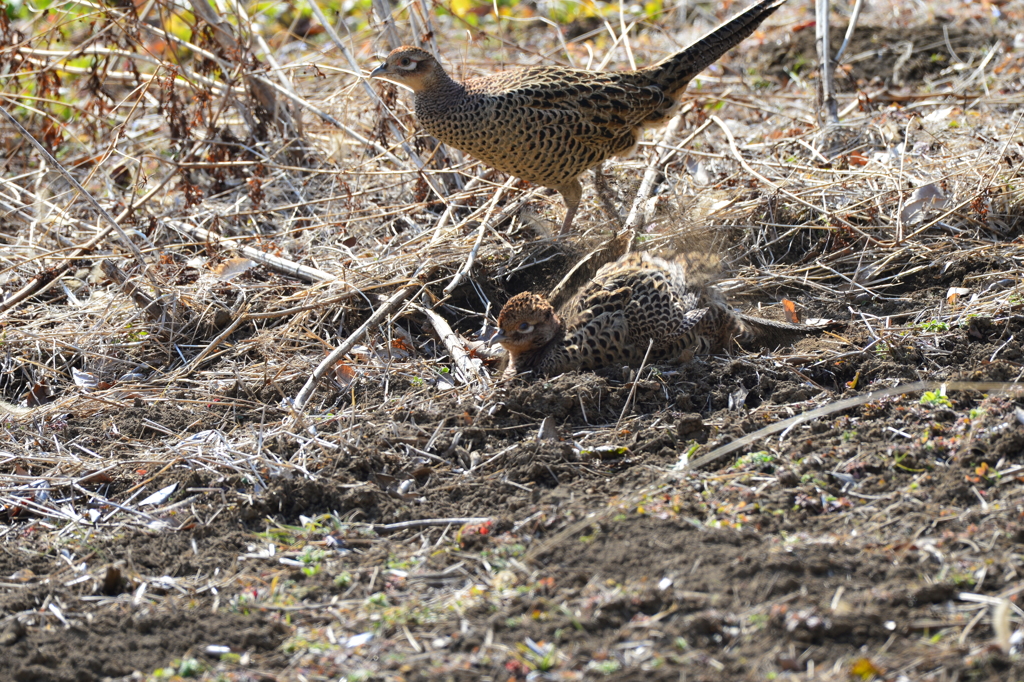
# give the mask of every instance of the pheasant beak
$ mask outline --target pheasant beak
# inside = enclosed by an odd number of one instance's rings
[[[373,70],[370,74],[369,78],[380,78],[387,74],[387,63],[385,62],[380,65]]]
[[[478,338],[489,346],[500,343],[508,339],[504,333],[501,328],[489,325],[485,325],[479,332]]]

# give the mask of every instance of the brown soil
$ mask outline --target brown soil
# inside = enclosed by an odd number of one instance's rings
[[[916,396],[878,401],[798,428],[758,457],[729,468],[680,479],[664,476],[693,441],[719,443],[761,427],[757,414],[798,412],[823,391],[837,398],[857,394],[844,385],[853,378],[1004,378],[1019,373],[1020,347],[1004,342],[1024,332],[1024,318],[1017,317],[980,340],[964,329],[944,338],[940,356],[910,346],[897,357],[865,355],[847,364],[801,367],[754,355],[696,359],[692,364],[645,375],[633,385],[617,373],[571,374],[540,382],[512,382],[481,402],[409,395],[388,412],[367,415],[386,427],[364,430],[355,445],[344,423],[320,422],[323,442],[340,446],[345,455],[318,460],[315,476],[270,475],[263,493],[246,474],[225,477],[187,466],[171,467],[149,489],[177,481],[183,495],[199,494],[190,510],[164,515],[160,528],[127,530],[112,537],[76,534],[46,546],[34,542],[44,521],[16,521],[8,530],[19,538],[0,553],[0,575],[9,576],[0,605],[7,614],[0,664],[15,680],[79,680],[149,672],[190,656],[211,664],[210,645],[246,655],[245,669],[275,674],[306,669],[280,651],[299,623],[320,633],[333,619],[330,603],[361,604],[381,594],[403,624],[378,629],[378,643],[316,663],[331,674],[346,670],[350,657],[382,679],[510,679],[537,654],[498,658],[482,653],[484,641],[515,651],[527,639],[558,648],[562,669],[595,669],[593,661],[609,661],[610,679],[639,679],[640,669],[658,662],[646,677],[675,680],[682,665],[697,679],[746,678],[854,658],[862,651],[879,670],[954,670],[976,679],[1024,673],[1024,668],[997,652],[930,658],[928,636],[962,626],[963,613],[948,608],[961,591],[1014,595],[1024,530],[1015,511],[1024,478],[986,474],[1021,462],[1024,436],[1011,399],[956,393],[948,406],[920,406]],[[185,435],[227,423],[214,404],[207,410],[183,409],[172,401],[66,420],[60,436],[116,461],[165,435],[143,425],[144,418]],[[345,521],[333,530],[300,532],[304,542],[327,548],[322,570],[311,576],[259,553],[258,530],[301,525],[325,513]],[[475,585],[481,560],[506,567],[511,583],[503,597],[469,599],[462,612],[429,612],[431,599]],[[474,517],[494,520],[486,534],[441,527],[390,532],[381,525],[416,519]],[[617,421],[628,398],[633,400],[623,427],[588,443],[588,431]],[[112,498],[152,471],[91,487]],[[419,642],[441,646],[436,656],[412,651],[401,627],[413,627]],[[560,440],[536,440],[537,423],[550,415],[558,424]],[[273,582],[290,584],[287,604],[267,599]],[[266,444],[284,459],[294,454],[295,441]],[[397,493],[395,481],[414,480],[413,493]],[[197,590],[196,576],[206,585],[224,583],[224,591]],[[252,412],[235,416],[239,430],[256,419]],[[430,448],[419,463],[406,447]],[[447,548],[424,555],[421,542]],[[986,361],[1000,346],[1005,360]],[[120,577],[105,583],[109,566]],[[31,432],[13,426],[16,438]]]

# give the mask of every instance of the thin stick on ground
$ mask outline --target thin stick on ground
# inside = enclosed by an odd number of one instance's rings
[[[834,58],[834,62],[838,65],[851,39],[859,19],[860,14],[863,6],[863,0],[856,0],[843,42],[841,45]]]
[[[645,172],[623,229],[630,229],[634,230],[640,227],[645,213],[644,208],[651,196],[656,185],[656,180],[668,159],[679,148],[684,147],[710,125],[710,121],[706,121],[680,144],[674,147],[667,147],[668,141],[678,132],[683,120],[683,115],[679,114],[671,120],[655,144],[656,153]]]
[[[321,270],[300,264],[285,258],[271,254],[256,248],[239,244],[233,237],[226,237],[214,232],[176,220],[168,220],[167,226],[184,233],[200,243],[220,243],[231,246],[241,255],[278,272],[309,282],[329,282],[337,279],[336,276]],[[351,286],[344,282],[339,282],[347,286]]]
[[[488,379],[479,369],[478,364],[474,363],[465,349],[461,338],[456,334],[442,317],[433,311],[413,303],[413,308],[424,315],[441,340],[456,367],[457,375],[474,389],[479,390],[487,389],[489,385]]]
[[[829,54],[829,24],[831,5],[829,0],[816,0],[816,47],[819,59],[819,118],[826,118],[828,123],[833,124],[838,123],[838,117],[833,75],[834,63]]]
[[[483,523],[492,520],[488,517],[457,517],[454,518],[422,519],[391,523],[392,524],[372,524],[371,527],[375,532],[388,532],[416,528],[421,528],[437,526],[474,524]]]
[[[651,338],[640,366],[635,375],[631,388],[619,417],[616,423],[615,429],[618,430],[626,414],[630,408],[634,399],[638,383],[642,372],[646,365],[650,352],[653,347],[654,338]]]

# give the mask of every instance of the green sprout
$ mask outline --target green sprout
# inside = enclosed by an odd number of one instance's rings
[[[919,402],[921,405],[931,407],[941,407],[952,408],[952,403],[946,395],[944,390],[938,391],[928,391],[924,392]]]

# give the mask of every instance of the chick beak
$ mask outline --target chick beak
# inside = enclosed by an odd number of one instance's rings
[[[369,78],[380,78],[387,74],[387,63],[385,62],[380,65],[373,70],[370,74]]]
[[[478,335],[479,340],[483,341],[489,346],[505,341],[507,338],[501,328],[490,325],[485,325],[480,331]]]

